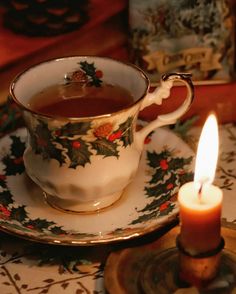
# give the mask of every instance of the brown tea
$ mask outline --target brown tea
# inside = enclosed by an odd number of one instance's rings
[[[93,116],[116,112],[125,108],[133,103],[133,97],[127,90],[117,85],[104,84],[100,87],[95,87],[89,86],[83,87],[78,83],[71,83],[63,85],[54,85],[46,88],[32,97],[29,104],[30,109],[45,115],[67,117],[84,117]]]

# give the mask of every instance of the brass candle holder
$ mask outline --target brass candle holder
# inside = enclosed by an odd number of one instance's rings
[[[233,289],[236,289],[236,256],[234,252],[224,249],[225,242],[222,237],[219,246],[213,250],[204,253],[193,255],[189,254],[181,245],[179,240],[179,236],[176,237],[176,247],[170,248],[161,252],[154,252],[152,256],[142,265],[142,268],[139,274],[138,285],[141,294],[170,294],[189,293],[219,294],[232,293]]]

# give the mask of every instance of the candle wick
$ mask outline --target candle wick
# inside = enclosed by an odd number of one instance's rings
[[[198,193],[201,194],[203,189],[203,183],[201,183],[199,189]]]
[[[198,192],[198,197],[200,201],[202,197],[203,184],[201,181],[200,186]]]
[[[209,183],[209,179],[207,178],[202,179],[199,183],[198,196],[198,197],[200,201],[202,200],[202,196],[203,188],[205,184]]]

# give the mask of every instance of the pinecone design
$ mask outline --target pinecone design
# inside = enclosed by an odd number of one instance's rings
[[[106,123],[96,128],[94,132],[94,136],[100,138],[104,138],[106,137],[112,132],[113,126],[111,123]]]
[[[86,74],[86,73],[81,70],[80,70],[73,72],[73,73],[71,77],[71,79],[73,82],[86,83],[88,82],[88,78]]]

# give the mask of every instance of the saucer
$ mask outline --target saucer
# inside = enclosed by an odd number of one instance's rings
[[[138,171],[134,180],[125,190],[120,199],[114,204],[108,208],[91,214],[76,214],[62,212],[50,206],[45,200],[43,191],[29,179],[25,172],[22,156],[25,149],[26,135],[26,129],[22,128],[3,137],[0,141],[0,229],[23,238],[45,243],[65,245],[89,245],[107,243],[134,238],[153,231],[167,224],[177,217],[178,211],[176,197],[179,187],[193,178],[193,162],[194,154],[190,147],[175,134],[168,129],[160,128],[153,132],[146,140]]]

